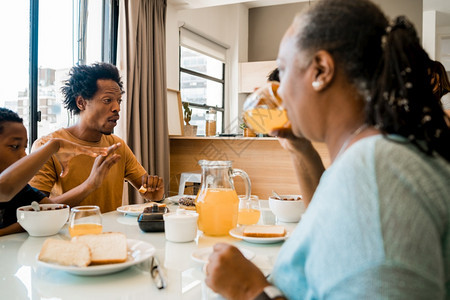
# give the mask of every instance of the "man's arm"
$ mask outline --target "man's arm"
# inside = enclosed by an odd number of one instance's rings
[[[142,197],[148,200],[155,201],[160,201],[164,199],[165,192],[164,189],[164,183],[163,178],[156,176],[152,176],[145,173],[142,177],[131,181],[130,182],[140,193]]]
[[[70,206],[76,206],[83,200],[91,193],[100,187],[104,179],[107,175],[111,167],[121,158],[120,155],[112,153],[121,144],[115,144],[108,148],[108,156],[99,156],[95,159],[90,175],[83,183],[72,189],[58,196],[47,198],[45,198],[40,202],[45,203],[62,203],[67,204]]]

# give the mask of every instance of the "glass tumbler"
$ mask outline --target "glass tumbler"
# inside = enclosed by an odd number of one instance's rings
[[[88,234],[97,234],[102,233],[102,219],[99,207],[97,206],[78,206],[72,208],[69,220],[69,232],[71,237]]]
[[[257,133],[266,134],[277,128],[289,127],[290,123],[288,119],[286,111],[282,105],[282,101],[277,92],[280,83],[271,81],[266,84],[266,85],[258,89],[247,97],[244,103],[244,108],[243,119],[247,126]]]
[[[256,224],[259,220],[260,216],[259,198],[255,195],[250,195],[249,199],[245,195],[238,195],[239,203],[238,220],[237,222],[239,226]]]

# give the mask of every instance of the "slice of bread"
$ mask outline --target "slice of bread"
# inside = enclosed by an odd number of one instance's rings
[[[286,233],[285,229],[283,226],[277,225],[250,225],[245,227],[243,231],[243,235],[249,237],[284,237]]]
[[[51,263],[57,263],[62,265],[84,267],[88,266],[91,262],[91,255],[90,250],[88,246],[82,243],[78,243],[69,241],[49,238],[44,243],[39,255],[38,260]]]
[[[107,233],[77,236],[72,238],[72,242],[80,242],[86,244],[89,248],[91,252],[91,264],[104,264],[125,262],[127,259],[127,242],[126,237],[124,234],[117,232],[107,232]]]

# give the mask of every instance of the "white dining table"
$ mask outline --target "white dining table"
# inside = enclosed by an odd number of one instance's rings
[[[143,241],[155,247],[154,255],[159,261],[167,281],[167,286],[163,289],[158,289],[151,278],[149,270],[149,260],[115,273],[102,275],[86,276],[75,275],[62,270],[56,270],[38,264],[37,258],[43,243],[48,237],[30,237],[27,232],[0,237],[0,299],[154,299],[223,299],[204,284],[203,264],[193,260],[191,254],[199,249],[210,247],[219,242],[226,242],[254,253],[252,261],[267,275],[271,272],[282,242],[267,244],[252,243],[229,236],[217,237],[204,236],[199,230],[195,241],[186,243],[174,243],[166,240],[164,233],[142,232],[139,227],[136,216],[130,216],[115,211],[103,214],[103,231],[122,232],[130,239]],[[54,238],[69,238],[67,223]],[[284,224],[288,231],[292,231],[296,224]]]

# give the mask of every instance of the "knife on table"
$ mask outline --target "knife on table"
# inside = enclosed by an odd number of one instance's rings
[[[167,283],[162,269],[160,266],[158,259],[154,255],[151,260],[150,270],[150,274],[155,284],[158,289],[162,289],[166,287]]]

